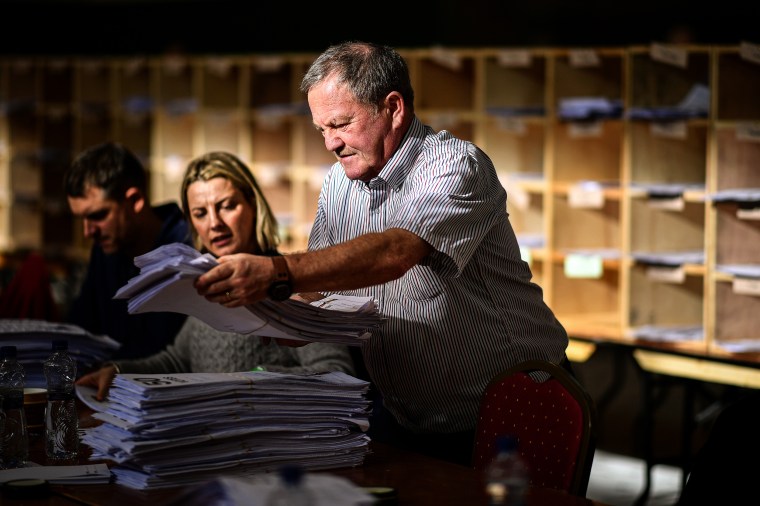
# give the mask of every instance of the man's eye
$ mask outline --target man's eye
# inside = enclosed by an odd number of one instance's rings
[[[107,210],[103,210],[87,215],[87,219],[91,221],[100,221],[104,220],[107,216],[108,215],[108,211]]]

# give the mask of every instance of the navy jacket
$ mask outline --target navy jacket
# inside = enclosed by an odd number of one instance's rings
[[[113,299],[114,294],[133,277],[139,274],[139,270],[134,264],[134,258],[120,253],[106,255],[96,243],[92,248],[88,269],[79,294],[73,302],[67,320],[82,327],[92,333],[98,335],[104,334],[121,343],[121,348],[113,354],[113,358],[137,358],[151,355],[162,350],[171,343],[186,319],[185,314],[153,312],[129,315],[127,308],[128,299]],[[163,223],[160,233],[153,248],[178,241],[192,245],[189,228],[178,205],[174,203],[168,203],[155,208]]]

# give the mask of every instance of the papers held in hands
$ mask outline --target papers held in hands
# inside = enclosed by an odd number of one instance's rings
[[[150,252],[135,258],[134,262],[141,272],[119,290],[114,297],[128,299],[128,312],[135,313],[165,311],[182,313],[193,316],[221,331],[266,337],[357,345],[370,336],[371,329],[379,326],[383,321],[372,298],[337,295],[326,296],[316,301],[304,302],[292,298],[283,302],[275,302],[267,299],[250,306],[229,308],[208,301],[197,293],[193,285],[194,279],[218,264],[211,254],[202,254],[190,246],[180,243],[174,243],[162,246]]]

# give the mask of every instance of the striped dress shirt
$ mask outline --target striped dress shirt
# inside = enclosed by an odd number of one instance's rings
[[[319,196],[316,218],[309,238],[309,250],[319,249],[347,241],[364,234],[400,227],[417,235],[433,247],[434,252],[399,278],[384,284],[340,293],[374,297],[387,320],[361,348],[369,375],[382,394],[386,406],[402,426],[419,433],[448,433],[475,429],[479,400],[487,382],[497,373],[514,364],[529,359],[545,359],[559,364],[569,341],[565,331],[543,299],[542,289],[532,281],[530,267],[521,259],[519,247],[506,210],[506,193],[488,156],[473,144],[456,138],[446,131],[435,132],[415,118],[401,145],[377,177],[368,182],[348,180],[339,162],[333,165],[326,176]]]

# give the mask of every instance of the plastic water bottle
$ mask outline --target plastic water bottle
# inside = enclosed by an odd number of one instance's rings
[[[500,436],[496,441],[497,453],[485,471],[486,490],[490,506],[521,506],[525,504],[525,497],[529,482],[529,474],[527,466],[517,450],[517,439],[512,436]]]
[[[28,459],[28,435],[23,403],[24,399],[25,373],[24,367],[17,360],[17,346],[1,346],[0,351],[0,394],[3,400],[2,404],[5,417],[3,428],[0,438],[0,455],[2,460],[0,466],[5,469],[25,466]]]
[[[305,488],[303,484],[304,471],[302,467],[295,465],[285,465],[280,468],[279,473],[279,481],[277,486],[270,494],[267,498],[266,506],[313,506],[315,503],[308,489]]]
[[[43,369],[47,384],[48,398],[45,414],[45,447],[47,459],[54,461],[72,461],[77,457],[79,444],[78,425],[78,417],[74,389],[74,384],[76,377],[76,361],[68,354],[68,342],[64,340],[57,340],[52,343],[53,353],[44,361]]]

